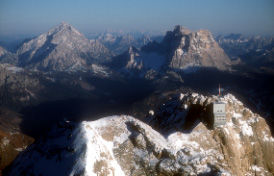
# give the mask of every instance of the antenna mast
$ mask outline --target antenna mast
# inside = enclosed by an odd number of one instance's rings
[[[219,98],[221,96],[221,92],[220,83],[219,86]]]

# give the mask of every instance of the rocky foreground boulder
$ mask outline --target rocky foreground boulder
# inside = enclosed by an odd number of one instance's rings
[[[123,115],[119,116],[112,116],[89,122],[74,123],[67,121],[60,123],[44,138],[38,140],[19,156],[6,171],[4,175],[69,175],[73,176],[77,175],[102,176],[113,175],[117,176],[160,175],[176,176],[183,175],[272,175],[274,171],[274,141],[269,128],[264,119],[257,114],[253,113],[231,94],[226,95],[223,99],[227,104],[227,124],[212,130],[209,121],[203,118],[208,106],[216,97],[207,97],[197,94],[181,95],[166,107],[166,113],[161,109],[157,111],[151,111],[147,119],[153,128],[145,123],[130,116]],[[191,116],[195,119],[188,123]],[[193,107],[197,106],[197,111],[193,111]],[[194,116],[189,113],[197,112]]]

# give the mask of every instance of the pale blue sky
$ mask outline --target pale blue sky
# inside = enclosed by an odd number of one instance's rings
[[[173,29],[174,25],[179,24],[194,30],[201,29],[208,29],[214,33],[227,33],[264,34],[274,34],[274,0],[97,0],[99,1],[91,0],[0,0],[0,36],[35,35],[46,31],[62,21],[66,21],[84,33],[90,33],[108,30],[139,31],[155,31],[159,32]]]

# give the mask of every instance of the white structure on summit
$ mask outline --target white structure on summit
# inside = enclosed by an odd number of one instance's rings
[[[213,126],[214,128],[219,126],[221,125],[225,125],[226,123],[226,107],[225,109],[226,104],[220,100],[221,95],[220,84],[219,87],[219,97],[217,101],[213,103],[213,117],[214,115],[213,122]]]

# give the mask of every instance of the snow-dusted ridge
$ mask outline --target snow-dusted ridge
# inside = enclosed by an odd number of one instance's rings
[[[144,170],[137,167],[140,163],[133,161],[130,163],[125,163],[121,165],[122,160],[127,158],[120,158],[121,156],[117,156],[120,145],[126,144],[134,132],[130,130],[124,130],[136,127],[140,129],[145,136],[136,136],[139,147],[134,148],[133,151],[127,151],[130,153],[123,153],[124,156],[133,152],[138,159],[142,160],[142,157],[149,157],[147,151],[142,150],[147,146],[145,139],[146,140],[150,141],[154,148],[153,150],[160,155],[164,151],[165,151],[175,156],[180,153],[181,160],[188,164],[196,165],[196,171],[191,167],[187,169],[192,170],[197,173],[206,173],[211,171],[211,168],[206,165],[206,152],[202,151],[199,151],[199,144],[188,140],[188,136],[181,134],[173,134],[166,138],[155,131],[149,126],[130,116],[113,116],[90,122],[82,122],[80,126],[85,137],[75,142],[75,149],[82,145],[78,145],[86,142],[86,152],[83,158],[79,160],[75,168],[70,175],[74,175],[81,167],[84,171],[85,175],[120,175],[118,176],[130,175],[129,170],[125,169],[126,165],[127,164],[131,165],[131,169]],[[189,156],[181,151],[181,146],[189,146],[184,149],[192,156]],[[157,163],[157,158],[154,158],[155,161],[146,160],[152,165]],[[165,170],[170,166],[163,162],[162,169]],[[171,168],[179,170],[181,166],[178,164],[177,168]],[[175,161],[165,161],[168,162],[177,162]],[[105,130],[111,130],[108,132]]]
[[[182,168],[185,168],[184,173],[208,173],[213,170],[208,164],[214,164],[214,162],[209,161],[205,151],[199,150],[198,145],[194,142],[188,141],[188,138],[182,134],[173,134],[166,138],[159,133],[155,131],[149,126],[138,120],[129,116],[112,116],[89,122],[85,121],[73,127],[69,123],[52,131],[49,138],[44,142],[40,141],[31,146],[28,150],[21,154],[14,163],[10,172],[8,175],[12,175],[16,173],[24,173],[38,175],[50,175],[54,174],[71,176],[81,174],[89,176],[106,175],[116,175],[123,176],[144,174],[148,172],[154,175],[162,172],[173,173],[181,173]],[[225,171],[219,170],[220,173]]]
[[[271,175],[274,157],[268,154],[273,152],[274,140],[271,136],[270,131],[263,118],[247,109],[245,106],[232,95],[228,94],[222,99],[227,103],[228,117],[228,123],[220,128],[213,130],[209,130],[203,123],[199,123],[190,133],[184,133],[178,130],[165,136],[155,130],[150,126],[133,117],[124,115],[107,117],[94,121],[86,121],[76,124],[69,122],[60,123],[56,128],[51,131],[46,139],[41,139],[31,146],[16,159],[7,175],[21,174],[26,175],[78,175],[93,176],[102,175],[106,176],[111,175],[125,176],[148,175],[197,175],[201,174],[210,175],[251,175],[255,173],[265,175]],[[199,104],[203,104],[214,100],[214,97],[207,97],[196,93],[186,95],[182,94],[178,97],[178,101],[183,105],[187,104],[186,109],[190,106],[190,102]],[[167,124],[173,123],[173,119],[168,119]],[[177,113],[178,109],[174,108],[172,112]],[[158,112],[149,115],[156,116]],[[172,118],[170,115],[165,118]],[[177,117],[177,122],[181,119]],[[256,160],[253,158],[256,154]]]

